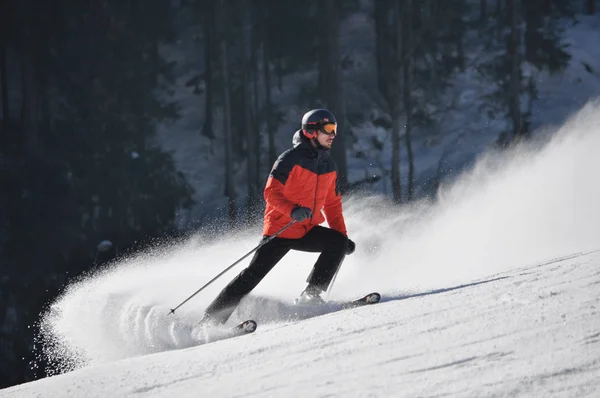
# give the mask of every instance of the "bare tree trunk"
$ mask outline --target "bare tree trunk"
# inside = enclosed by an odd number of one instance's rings
[[[387,110],[391,119],[391,140],[392,146],[390,179],[393,199],[396,203],[400,203],[402,198],[400,154],[400,133],[402,129],[402,107],[400,93],[401,82],[399,77],[401,58],[401,43],[398,31],[400,24],[398,6],[398,1],[391,2],[387,1],[375,1],[374,9],[378,87],[387,105]],[[393,17],[393,25],[390,25],[389,18],[390,13]]]
[[[398,20],[404,20],[400,29],[403,40],[402,52],[403,66],[403,94],[404,112],[406,116],[405,141],[407,151],[408,163],[408,173],[407,202],[412,200],[414,185],[414,159],[411,138],[413,121],[412,116],[413,111],[412,106],[411,88],[412,72],[412,55],[410,52],[412,48],[412,23],[412,0],[403,0],[403,15],[398,15]]]
[[[425,56],[430,63],[430,67],[425,69],[429,77],[427,80],[427,93],[426,97],[429,98],[435,97],[443,90],[443,86],[440,81],[440,75],[436,65],[438,61],[440,43],[436,40],[432,40],[428,45],[430,49]],[[422,17],[426,24],[432,24],[432,21],[439,20],[439,5],[438,1],[432,1],[427,9],[423,13]]]
[[[540,9],[539,2],[524,2],[523,7],[523,15],[526,22],[524,34],[524,48],[525,60],[534,64],[538,63],[537,56],[541,40],[543,40],[542,26],[544,17]]]
[[[2,103],[2,118],[5,125],[8,125],[10,118],[9,107],[8,86],[7,57],[6,50],[6,46],[4,43],[0,43],[0,79],[1,95],[0,99]]]
[[[520,94],[521,78],[520,63],[518,51],[519,45],[518,7],[517,2],[519,0],[508,0],[508,8],[511,24],[510,36],[508,42],[508,52],[510,59],[511,74],[509,106],[510,108],[510,115],[513,125],[513,139],[522,132],[521,123]]]
[[[480,23],[484,25],[487,18],[487,0],[480,0]]]
[[[402,105],[400,100],[401,86],[401,79],[395,79],[390,82],[393,83],[392,93],[393,102],[390,107],[392,110],[392,152],[391,178],[393,198],[395,203],[402,203],[402,197],[401,175],[400,156],[400,133],[402,129]],[[395,50],[394,66],[391,70],[391,74],[397,74],[402,64],[403,44],[401,39],[402,25],[400,0],[396,0],[394,4],[395,33],[397,38]]]
[[[213,127],[213,89],[214,91],[212,64],[213,63],[214,29],[214,21],[215,17],[214,6],[214,1],[207,1],[203,16],[204,53],[205,69],[204,73],[205,91],[205,97],[204,124],[201,133],[211,141],[210,152],[212,155],[213,151],[213,147],[212,143],[215,138]]]
[[[392,193],[394,202],[401,203],[402,199],[401,177],[400,154],[400,132],[402,128],[401,121],[401,105],[398,100],[394,105],[394,110],[392,116],[392,134],[391,138],[392,142],[392,154],[391,177]]]
[[[228,56],[228,49],[227,38],[225,32],[221,31],[220,45],[221,49],[221,63],[223,78],[223,99],[224,117],[223,124],[225,143],[224,142],[225,164],[225,189],[224,194],[228,202],[228,216],[230,225],[234,225],[236,218],[236,195],[233,180],[233,165],[232,142],[231,110],[230,91]],[[224,20],[226,7],[223,0],[220,5],[221,11],[220,20]]]
[[[8,89],[7,84],[8,80],[6,47],[7,39],[0,28],[0,59],[0,87],[1,91],[0,100],[2,104],[2,118],[0,118],[0,173],[3,177],[2,189],[0,191],[0,262],[5,262],[4,251],[9,238],[10,224],[10,213],[9,184],[5,176],[9,175],[10,164],[6,156],[9,152],[7,147],[9,140],[8,136],[10,119],[8,97]],[[4,11],[2,5],[0,5],[0,23],[4,22]]]
[[[245,134],[247,146],[246,162],[247,166],[247,188],[249,213],[251,213],[258,200],[258,188],[256,184],[258,171],[256,169],[256,158],[257,154],[256,141],[256,137],[257,133],[254,128],[252,121],[252,113],[251,109],[252,105],[250,83],[251,65],[249,57],[249,49],[252,32],[250,16],[250,7],[247,0],[244,0],[242,11],[244,14],[242,25],[240,42],[241,48],[242,70],[242,100]]]
[[[504,22],[505,24],[505,19],[503,15],[503,3],[505,0],[500,0],[496,0],[496,11],[495,11],[498,22],[495,27],[496,36],[498,41],[502,41]],[[510,1],[512,0],[507,0],[505,1]]]
[[[376,40],[375,44],[376,50],[377,82],[378,88],[383,97],[388,103],[392,102],[390,90],[390,82],[392,61],[393,57],[391,40],[388,23],[388,16],[390,12],[389,2],[383,1],[374,1],[374,8],[375,32]]]
[[[31,153],[36,151],[39,143],[38,120],[38,114],[35,72],[31,34],[29,24],[29,22],[25,20],[22,26],[20,43],[21,65],[22,103],[21,118],[22,116],[23,135],[25,151]]]
[[[50,130],[51,123],[50,106],[49,87],[48,72],[45,67],[46,63],[41,63],[39,67],[39,95],[40,117],[40,126],[42,130],[42,134],[47,134]]]
[[[273,105],[271,95],[271,77],[268,44],[268,40],[266,37],[263,41],[263,69],[264,75],[265,97],[265,114],[267,126],[268,140],[268,161],[270,165],[274,164],[277,156],[275,141],[275,129],[273,117]]]
[[[268,139],[268,147],[267,151],[268,155],[268,162],[269,166],[273,165],[276,160],[277,154],[275,143],[275,126],[273,118],[272,88],[271,85],[271,69],[269,39],[267,23],[262,23],[262,33],[263,77],[265,96],[264,113],[266,120]],[[264,1],[262,1],[264,17],[266,18],[269,12],[267,6]]]
[[[596,1],[598,0],[586,0],[586,14],[590,15],[594,15],[595,14],[596,6]]]
[[[338,181],[343,191],[346,190],[348,182],[347,177],[348,172],[345,142],[345,136],[347,129],[346,111],[345,107],[342,83],[341,56],[340,43],[340,17],[337,11],[340,7],[337,0],[324,0],[325,15],[328,15],[328,23],[321,26],[324,28],[323,37],[325,39],[320,42],[321,46],[320,57],[320,82],[325,94],[325,101],[329,109],[335,114],[338,121],[338,130],[340,133],[335,138],[331,153],[338,167]]]
[[[8,65],[7,51],[8,45],[8,8],[6,2],[1,2],[0,5],[0,86],[1,92],[0,97],[0,101],[2,105],[2,116],[5,126],[7,126],[10,119],[8,89],[8,73],[7,69]]]
[[[260,176],[261,172],[262,145],[261,122],[259,118],[260,108],[260,91],[259,87],[260,79],[259,69],[260,45],[260,30],[257,28],[253,28],[251,58],[251,76],[253,91],[253,102],[251,118],[252,126],[255,132],[254,137],[255,142],[254,146],[256,150],[255,163],[255,168],[256,172],[254,184],[256,185],[259,194],[258,199],[260,202],[262,188]],[[253,26],[257,23],[255,15],[252,20]]]

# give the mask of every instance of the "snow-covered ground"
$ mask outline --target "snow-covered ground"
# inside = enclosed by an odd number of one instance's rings
[[[383,294],[384,302],[375,306],[324,314],[299,321],[290,320],[290,302],[302,289],[315,255],[291,252],[241,305],[231,321],[251,316],[259,321],[259,329],[252,335],[198,346],[200,333],[192,327],[215,294],[243,265],[238,267],[168,317],[169,310],[258,243],[259,227],[215,240],[198,235],[184,242],[157,247],[155,251],[122,261],[69,287],[44,316],[38,349],[61,370],[69,372],[0,391],[2,397],[218,396],[322,397],[327,396],[455,396],[592,397],[600,395],[600,163],[600,102],[591,102],[560,128],[550,142],[486,157],[441,194],[439,203],[419,203],[401,211],[377,198],[352,198],[345,204],[349,233],[357,244],[357,252],[346,259],[330,297],[347,299],[375,289]]]
[[[600,390],[600,254],[594,253],[565,259],[491,276],[481,281],[431,292],[395,297],[377,306],[330,314],[291,324],[259,329],[255,334],[198,347],[99,364],[78,371],[1,391],[0,395],[8,397],[38,396],[43,397],[270,397],[430,397],[438,396],[503,397],[596,397]]]

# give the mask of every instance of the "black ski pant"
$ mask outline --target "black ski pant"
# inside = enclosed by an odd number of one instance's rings
[[[303,237],[298,239],[274,238],[259,248],[254,255],[248,267],[242,271],[225,287],[205,311],[205,319],[218,323],[225,323],[243,298],[253,290],[275,265],[291,250],[295,250],[307,252],[321,252],[307,280],[308,284],[323,291],[327,289],[345,257],[347,246],[347,237],[343,234],[332,229],[320,226],[315,226]]]

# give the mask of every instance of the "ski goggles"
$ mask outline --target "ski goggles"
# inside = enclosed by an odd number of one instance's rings
[[[327,135],[337,135],[337,125],[332,123],[328,123],[320,126],[319,130],[323,133]]]

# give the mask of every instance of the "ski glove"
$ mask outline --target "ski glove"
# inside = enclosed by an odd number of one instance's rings
[[[291,214],[291,218],[298,222],[301,222],[308,218],[312,217],[312,213],[310,209],[305,207],[297,206],[292,210]]]
[[[350,255],[350,254],[354,253],[355,249],[355,244],[353,241],[348,238],[347,241],[346,255]]]

